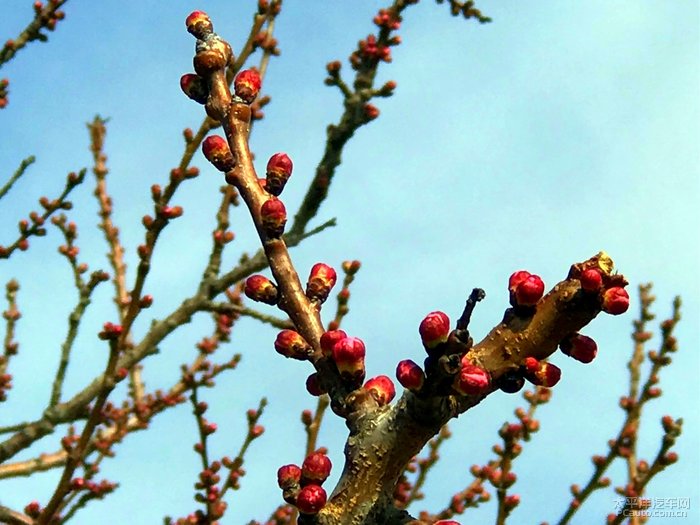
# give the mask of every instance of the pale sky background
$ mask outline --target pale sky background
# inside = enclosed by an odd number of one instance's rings
[[[369,376],[392,372],[401,358],[424,359],[416,327],[426,313],[440,308],[456,319],[472,286],[483,287],[488,297],[475,311],[471,330],[477,341],[499,320],[507,303],[506,280],[513,270],[529,269],[551,286],[566,275],[569,265],[605,249],[630,281],[633,306],[625,317],[600,316],[584,331],[600,344],[599,358],[585,366],[560,354],[552,358],[564,371],[551,403],[540,410],[541,429],[514,464],[521,503],[512,516],[512,523],[556,522],[568,505],[570,483],[585,483],[592,471],[590,455],[605,453],[624,416],[616,401],[626,390],[637,284],[654,280],[659,319],[668,314],[675,294],[684,296],[683,321],[677,329],[680,350],[673,365],[660,374],[664,397],[648,405],[641,431],[640,454],[651,460],[660,442],[662,414],[685,417],[686,425],[676,448],[682,460],[651,482],[647,496],[690,498],[689,518],[651,523],[700,522],[698,397],[698,201],[699,44],[698,2],[677,0],[479,2],[478,6],[495,21],[484,26],[450,17],[447,6],[425,0],[407,11],[393,63],[382,66],[378,80],[399,82],[395,97],[377,101],[381,119],[360,130],[346,149],[330,195],[313,225],[337,216],[338,225],[292,251],[303,280],[312,263],[360,259],[363,265],[352,288],[351,311],[343,327],[367,342]],[[164,181],[182,152],[181,129],[200,123],[203,109],[180,94],[179,77],[190,70],[194,42],[184,29],[184,18],[193,9],[204,9],[236,51],[242,45],[256,1],[94,2],[71,0],[50,43],[30,45],[0,71],[10,82],[10,106],[0,113],[0,174],[4,181],[28,154],[38,159],[0,208],[3,244],[15,239],[15,223],[35,207],[38,196],[58,194],[67,172],[91,165],[86,124],[96,113],[110,118],[106,145],[116,220],[128,249],[130,278],[143,232],[140,216],[151,211],[149,185]],[[323,84],[326,61],[346,58],[359,40],[375,30],[371,18],[384,2],[362,0],[288,2],[276,25],[282,56],[272,60],[263,90],[273,98],[251,139],[262,169],[269,154],[286,150],[296,167],[283,197],[288,210],[296,210],[321,153],[327,125],[340,116],[341,97]],[[268,395],[264,438],[254,443],[247,457],[241,491],[231,495],[225,525],[265,519],[281,499],[274,475],[280,464],[303,461],[304,435],[298,413],[315,405],[302,384],[311,367],[280,358],[271,347],[276,331],[243,319],[219,358],[242,352],[240,369],[220,377],[217,390],[202,393],[220,430],[210,441],[215,455],[235,455],[245,432],[245,410]],[[150,432],[132,435],[103,466],[102,475],[121,484],[116,493],[80,512],[73,523],[161,523],[163,515],[182,516],[198,508],[191,497],[200,459],[191,451],[197,431],[187,403],[156,419]],[[68,313],[76,301],[67,263],[55,253],[60,238],[51,228],[47,238],[32,240],[32,250],[0,264],[0,279],[20,279],[19,354],[11,364],[15,387],[0,408],[0,426],[39,417],[47,400]],[[162,235],[146,289],[156,300],[135,330],[141,334],[151,318],[161,318],[195,289],[209,246],[221,176],[197,154],[201,177],[183,185],[174,201],[186,210]],[[500,425],[522,403],[520,397],[497,393],[450,425],[454,432],[425,488],[426,499],[411,510],[439,510],[470,481],[469,465],[488,461]],[[103,322],[115,319],[108,285],[102,285],[84,322],[64,393],[74,394],[103,367],[107,347],[95,337]],[[148,388],[168,387],[211,323],[202,315],[161,346],[161,354],[145,361]],[[95,268],[107,266],[90,180],[74,192],[81,258]],[[59,472],[0,483],[0,503],[19,508],[34,499],[46,503]],[[4,1],[0,39],[15,37],[31,17],[31,1]],[[329,488],[342,470],[343,422],[331,415],[320,437],[335,465]],[[611,489],[597,492],[581,510],[575,524],[601,523],[619,498]],[[236,236],[225,264],[233,265],[242,251],[256,248],[249,219],[241,208],[231,219]],[[491,523],[496,512],[494,503],[467,512],[462,523]],[[15,459],[57,449],[61,430]],[[616,485],[627,479],[621,462],[610,472]]]

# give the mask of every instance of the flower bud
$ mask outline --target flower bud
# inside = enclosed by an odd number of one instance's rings
[[[489,389],[490,383],[490,377],[487,371],[482,368],[470,363],[463,358],[460,372],[455,378],[454,385],[454,389],[460,393],[466,395],[476,396],[484,394]]]
[[[110,322],[106,322],[103,326],[103,330],[98,334],[98,337],[103,340],[113,340],[118,339],[121,334],[123,330],[122,325],[114,324]]]
[[[626,290],[621,287],[613,287],[606,290],[603,294],[602,309],[607,313],[614,315],[619,315],[627,311],[629,304],[629,296]]]
[[[444,313],[440,311],[435,311],[428,314],[421,322],[419,326],[419,332],[424,346],[428,349],[434,348],[438,345],[447,341],[450,331],[450,321],[448,316]]]
[[[301,481],[302,485],[315,484],[321,486],[330,474],[332,466],[331,460],[326,456],[328,455],[319,452],[315,452],[306,457],[302,465],[301,472]]]
[[[389,404],[395,396],[395,388],[391,379],[385,375],[381,375],[368,380],[363,387],[363,388],[371,393],[376,400],[380,407]]]
[[[552,387],[560,380],[561,374],[561,370],[553,364],[545,361],[540,361],[532,357],[527,357],[524,361],[524,375],[526,379],[535,385],[546,387]]]
[[[579,279],[581,284],[581,288],[585,291],[590,292],[597,292],[602,286],[602,274],[598,269],[594,268],[589,268],[581,273]]]
[[[521,372],[517,370],[509,370],[502,375],[498,380],[498,385],[499,389],[506,393],[516,393],[520,391],[524,385],[525,380]]]
[[[266,277],[258,274],[258,275],[249,276],[245,283],[244,293],[249,298],[255,301],[273,305],[277,304],[279,297],[278,291],[276,285]]]
[[[266,192],[279,197],[292,173],[293,163],[287,154],[283,153],[276,153],[269,159],[266,170]]]
[[[251,104],[259,93],[261,86],[261,79],[259,73],[253,69],[249,69],[239,72],[234,81],[234,93],[247,104]]]
[[[188,32],[197,38],[202,39],[213,31],[213,25],[208,15],[202,11],[193,11],[186,19],[186,25]]]
[[[326,393],[326,392],[321,385],[319,379],[318,374],[314,372],[310,375],[308,377],[305,384],[307,391],[313,396],[317,397],[322,395]]]
[[[293,464],[285,465],[279,468],[277,474],[278,485],[282,490],[287,490],[295,486],[299,485],[302,472],[298,466]]]
[[[184,74],[180,80],[180,86],[183,92],[191,99],[200,104],[206,104],[209,95],[209,91],[206,83],[204,79],[198,75],[194,74]]]
[[[346,337],[335,344],[332,351],[333,359],[341,375],[346,378],[354,379],[358,377],[363,377],[365,369],[364,364],[365,352],[365,345],[359,338],[353,337]]]
[[[300,334],[293,330],[285,329],[278,334],[274,344],[275,350],[283,356],[300,360],[306,360],[312,352],[312,348]]]
[[[305,514],[316,514],[326,505],[327,497],[325,490],[318,485],[307,485],[301,489],[296,499],[296,505],[300,513]]]
[[[597,351],[597,345],[593,339],[587,336],[579,334],[573,334],[560,342],[559,347],[563,353],[583,363],[589,363],[596,357]]]
[[[287,219],[286,209],[282,201],[276,198],[271,198],[264,202],[260,209],[261,221],[267,237],[272,238],[279,238],[284,231]]]
[[[331,267],[323,263],[317,263],[312,267],[306,287],[306,296],[310,299],[322,303],[326,300],[332,288],[336,282],[337,276],[335,270]]]
[[[217,135],[213,135],[206,138],[202,144],[202,151],[204,155],[219,171],[226,172],[231,170],[235,165],[235,160],[229,148],[227,141],[222,137]]]
[[[396,377],[400,384],[406,389],[414,391],[420,390],[425,380],[425,375],[421,367],[410,359],[399,361],[396,370]]]
[[[544,283],[539,276],[532,274],[525,276],[528,272],[521,271],[513,274],[509,281],[509,289],[511,289],[511,301],[515,301],[514,306],[534,306],[542,297],[544,293]],[[513,282],[517,283],[514,287],[513,292]]]
[[[346,338],[347,334],[342,330],[331,330],[323,333],[320,339],[320,345],[322,349],[324,356],[328,357],[332,355],[334,345],[340,340]]]

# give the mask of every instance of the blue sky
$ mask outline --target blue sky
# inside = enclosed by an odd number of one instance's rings
[[[690,1],[482,2],[478,4],[495,22],[484,27],[448,16],[447,8],[425,0],[408,11],[400,33],[404,43],[393,50],[394,62],[381,68],[379,79],[399,82],[395,97],[378,101],[381,119],[360,130],[346,149],[332,190],[315,223],[337,216],[338,226],[292,251],[302,277],[317,260],[338,266],[344,259],[361,259],[363,266],[352,288],[351,311],[344,328],[368,344],[368,374],[392,373],[398,360],[423,358],[416,327],[426,313],[440,308],[456,318],[471,287],[484,287],[488,297],[474,313],[472,332],[477,340],[499,321],[507,302],[506,281],[511,272],[525,267],[552,285],[567,274],[569,265],[605,249],[630,281],[632,296],[638,283],[654,280],[659,318],[668,314],[675,294],[684,296],[684,320],[677,329],[680,350],[673,365],[662,373],[663,398],[649,405],[639,450],[647,458],[655,454],[661,431],[658,419],[665,413],[686,418],[685,430],[676,447],[682,460],[650,484],[649,497],[691,497],[691,517],[700,518],[698,416],[698,136],[698,4]],[[0,172],[5,179],[31,153],[38,159],[0,209],[4,244],[14,237],[14,223],[34,208],[38,196],[58,192],[66,172],[91,165],[85,123],[97,113],[110,118],[106,148],[116,214],[133,272],[136,247],[143,235],[140,217],[150,211],[149,185],[164,181],[182,152],[181,129],[199,124],[203,110],[180,94],[178,79],[191,69],[193,41],[184,28],[184,18],[193,8],[206,10],[235,50],[241,46],[256,2],[71,2],[49,44],[33,44],[0,71],[11,82],[10,105],[0,113]],[[288,152],[296,169],[283,197],[288,210],[296,210],[322,151],[325,127],[340,116],[341,96],[323,84],[326,61],[345,58],[374,27],[370,20],[382,1],[287,2],[275,30],[283,55],[272,60],[263,90],[273,98],[251,140],[260,162],[276,151]],[[513,516],[514,523],[554,522],[565,509],[570,484],[590,477],[590,455],[602,453],[623,418],[616,401],[624,391],[635,303],[625,317],[601,316],[585,330],[600,344],[599,357],[587,367],[554,355],[564,374],[551,403],[540,411],[542,429],[515,464],[522,503]],[[233,495],[226,524],[264,518],[281,499],[273,479],[278,465],[301,461],[304,439],[298,413],[314,404],[302,386],[309,366],[283,360],[271,350],[275,331],[243,319],[224,355],[243,353],[241,368],[220,379],[219,390],[203,393],[221,430],[213,438],[219,455],[236,453],[244,433],[245,411],[267,394],[270,404],[262,421],[269,432],[249,452],[242,491]],[[68,314],[76,299],[66,263],[54,253],[60,241],[55,231],[0,267],[0,279],[20,279],[20,353],[12,364],[15,386],[0,413],[0,425],[39,416],[46,402]],[[187,405],[155,420],[151,432],[132,436],[103,467],[103,475],[122,484],[115,494],[81,512],[75,523],[99,523],[108,515],[144,524],[193,511],[192,488],[199,460],[190,452],[196,433]],[[195,289],[208,248],[221,178],[198,153],[202,176],[182,188],[176,199],[186,215],[165,230],[146,289],[156,297],[150,316],[160,319]],[[426,500],[413,509],[439,510],[469,479],[469,465],[487,461],[498,427],[519,403],[517,396],[495,395],[451,425],[454,432],[426,489]],[[103,322],[114,319],[108,286],[101,288],[85,321],[66,384],[66,394],[78,391],[103,366],[104,349],[94,336]],[[209,325],[203,316],[162,345],[160,354],[145,362],[148,387],[166,387]],[[73,217],[79,224],[81,257],[94,268],[107,267],[89,182],[76,190]],[[1,504],[21,507],[32,499],[46,501],[58,473],[1,483]],[[31,2],[11,0],[0,23],[0,39],[14,37],[31,16]],[[238,209],[232,221],[237,238],[227,258],[228,266],[256,246],[248,216]],[[341,421],[330,417],[320,437],[336,465],[332,482],[340,472],[345,431]],[[593,496],[575,523],[598,522],[613,509],[616,496],[611,490]],[[495,514],[493,505],[464,518],[487,524]],[[58,433],[21,457],[57,448]],[[623,482],[623,469],[612,470],[614,484]],[[150,317],[135,328],[142,334]]]

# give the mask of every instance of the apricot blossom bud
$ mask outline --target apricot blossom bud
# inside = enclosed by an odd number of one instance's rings
[[[450,321],[448,316],[444,313],[440,311],[435,311],[428,314],[421,322],[419,326],[419,332],[424,346],[428,349],[434,348],[438,345],[447,341],[450,331]]]
[[[320,345],[323,352],[324,356],[328,357],[332,355],[334,345],[339,341],[347,337],[347,333],[342,330],[330,330],[322,334],[320,338]]]
[[[279,238],[284,231],[287,219],[286,209],[282,201],[276,198],[271,198],[263,203],[260,210],[262,225],[268,238]]]
[[[203,39],[213,31],[213,25],[208,15],[202,11],[193,11],[186,19],[186,26],[189,33],[199,39]]]
[[[234,81],[234,93],[247,104],[251,104],[259,93],[261,86],[261,79],[259,73],[253,69],[249,69],[239,72]]]
[[[307,391],[313,396],[317,397],[322,395],[326,393],[326,392],[321,385],[319,379],[318,374],[314,372],[310,375],[308,377],[305,384]]]
[[[316,514],[326,505],[327,497],[325,490],[321,486],[312,484],[303,487],[297,496],[296,501],[296,505],[300,513],[305,514]]]
[[[289,464],[290,465],[285,465],[279,468],[277,474],[278,485],[282,490],[287,490],[296,486],[300,483],[302,471],[297,465]]]
[[[627,311],[629,304],[629,296],[626,290],[621,287],[613,287],[606,290],[603,294],[602,309],[607,313],[614,315],[619,315]]]
[[[573,334],[560,342],[559,347],[563,353],[583,363],[589,363],[597,356],[597,345],[593,339],[587,336],[579,334]]]
[[[286,357],[301,360],[306,360],[312,351],[311,347],[299,333],[293,330],[285,329],[278,334],[274,344],[275,350],[282,355]]]
[[[381,375],[370,379],[364,384],[363,388],[371,393],[381,407],[388,404],[394,399],[396,393],[394,385],[391,379],[385,375]]]
[[[597,292],[602,286],[602,274],[598,269],[594,268],[589,268],[581,273],[579,277],[582,289],[588,292]]]
[[[498,385],[499,389],[506,393],[516,393],[521,390],[524,385],[524,378],[521,372],[516,370],[508,370],[498,380]]]
[[[204,79],[198,75],[194,74],[184,74],[180,80],[180,86],[183,92],[191,99],[200,104],[206,104],[209,94],[208,88]]]
[[[327,479],[330,474],[332,466],[331,460],[327,456],[326,454],[319,452],[315,452],[306,457],[302,465],[301,472],[301,481],[302,485],[314,484],[321,485]]]
[[[279,297],[278,291],[276,285],[266,277],[258,274],[258,275],[249,276],[245,283],[244,293],[249,298],[255,301],[273,305],[277,304]]]
[[[266,192],[279,197],[292,173],[293,167],[293,163],[287,154],[283,153],[276,153],[268,160],[266,171]]]
[[[235,165],[235,160],[229,148],[227,141],[222,137],[217,135],[213,135],[206,138],[202,144],[202,151],[204,155],[219,171],[226,172],[231,170]]]
[[[486,392],[490,385],[490,377],[488,372],[479,366],[474,365],[463,359],[460,372],[455,378],[454,385],[454,389],[464,395],[480,395]]]
[[[346,337],[337,342],[334,346],[332,351],[333,359],[341,375],[345,377],[354,378],[364,376],[364,360],[366,351],[364,343],[359,338],[353,337]]]
[[[309,279],[306,286],[306,296],[310,299],[323,303],[327,298],[337,279],[337,274],[333,268],[323,263],[317,263],[311,268]]]
[[[122,325],[114,324],[110,322],[106,322],[103,326],[103,330],[98,334],[98,337],[103,340],[113,340],[118,339],[121,334],[123,330]]]
[[[425,375],[421,367],[410,359],[399,361],[396,370],[396,377],[400,384],[406,389],[414,391],[420,390],[425,380]]]
[[[515,302],[514,306],[534,306],[542,297],[544,293],[544,283],[539,276],[532,274],[525,276],[528,272],[519,271],[512,275],[509,281],[509,289],[511,289],[511,298],[514,298]],[[517,282],[513,290],[512,282],[517,273],[519,277],[514,280]]]
[[[527,357],[524,361],[524,374],[525,378],[535,385],[546,387],[552,387],[560,380],[561,374],[561,370],[554,364],[544,361],[540,361],[532,357]]]

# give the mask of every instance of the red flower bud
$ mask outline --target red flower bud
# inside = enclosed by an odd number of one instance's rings
[[[266,191],[271,194],[276,196],[280,195],[292,173],[293,163],[287,154],[283,153],[276,153],[268,161],[266,172]]]
[[[388,404],[392,401],[396,394],[394,385],[391,379],[385,375],[381,375],[368,380],[363,387],[366,391],[370,391],[381,407]]]
[[[111,340],[118,339],[121,334],[123,329],[121,325],[110,323],[112,322],[107,322],[103,324],[103,329],[98,335],[98,337],[103,340]]]
[[[317,397],[322,395],[326,393],[326,392],[321,385],[317,373],[313,373],[309,375],[306,381],[306,388],[309,393],[313,396]]]
[[[344,272],[348,275],[355,275],[359,270],[361,266],[361,261],[357,260],[348,261],[350,260],[342,262],[342,268]]]
[[[327,497],[325,490],[321,487],[317,485],[307,485],[298,493],[296,500],[296,505],[300,513],[305,514],[316,514],[326,505]]]
[[[514,291],[510,297],[515,300],[515,306],[534,306],[542,297],[544,293],[544,283],[539,276],[532,274],[525,276],[528,272],[521,271],[513,274],[509,281],[509,289],[516,282]]]
[[[531,276],[530,272],[523,270],[514,272],[510,277],[508,287],[510,292],[514,294],[519,284]]]
[[[301,360],[306,360],[312,352],[312,348],[298,332],[286,329],[281,331],[277,336],[274,345],[277,352],[286,357]]]
[[[206,138],[202,144],[202,151],[204,155],[219,171],[226,172],[231,170],[235,165],[235,160],[230,150],[227,141],[222,137],[217,135],[213,135]]]
[[[439,520],[434,523],[434,525],[460,525],[459,522],[457,522],[453,520]]]
[[[593,339],[587,336],[579,334],[575,334],[566,338],[560,342],[559,347],[563,353],[583,363],[589,363],[596,357],[597,351],[597,345]]]
[[[309,299],[322,303],[326,300],[332,288],[336,282],[337,276],[335,270],[331,267],[323,263],[317,263],[312,267],[306,289],[306,294]]]
[[[488,389],[490,385],[490,377],[487,371],[482,368],[470,363],[463,358],[460,373],[455,377],[454,386],[455,390],[462,394],[475,396],[484,394]]]
[[[423,344],[427,349],[431,349],[446,341],[450,332],[450,321],[448,316],[444,313],[440,311],[435,311],[427,315],[421,322],[419,326],[419,331]]]
[[[273,305],[277,304],[279,297],[278,291],[276,285],[266,277],[260,274],[251,276],[246,280],[244,292],[247,297],[255,301]]]
[[[266,235],[271,238],[279,238],[282,234],[286,225],[287,217],[285,206],[279,199],[271,198],[264,202],[260,209],[262,225],[265,230]]]
[[[404,388],[416,391],[421,389],[425,379],[425,375],[420,366],[411,360],[407,359],[408,360],[403,360],[398,363],[396,371],[396,377],[399,382]]]
[[[206,104],[209,95],[209,91],[206,83],[204,79],[198,75],[194,74],[184,74],[180,80],[180,86],[183,92],[191,99],[201,104]]]
[[[334,345],[340,340],[346,338],[347,334],[342,330],[331,330],[323,333],[320,339],[320,345],[322,349],[324,356],[328,357],[332,355]]]
[[[588,292],[597,292],[602,286],[602,276],[601,272],[597,269],[593,268],[589,268],[581,273],[579,277],[582,289]]]
[[[281,489],[286,490],[292,488],[300,483],[302,470],[296,465],[290,463],[289,465],[285,465],[279,468],[277,474],[278,485]]]
[[[202,39],[213,31],[213,25],[208,15],[202,11],[193,11],[186,19],[186,25],[188,32],[197,38]]]
[[[627,311],[629,304],[629,296],[626,290],[621,287],[613,287],[606,290],[603,294],[602,309],[607,313],[614,315],[619,315]]]
[[[365,346],[363,342],[358,338],[354,337],[346,337],[337,342],[333,348],[332,355],[338,369],[342,376],[348,377],[353,379],[364,375],[365,367],[364,369]]]
[[[234,93],[247,104],[251,104],[258,94],[261,87],[261,79],[259,73],[253,69],[250,69],[239,72],[234,81]]]
[[[539,361],[532,357],[527,357],[524,361],[524,375],[526,379],[535,385],[546,387],[552,387],[560,380],[561,374],[561,370],[555,365],[551,363],[543,361]]]
[[[302,485],[315,484],[321,486],[331,473],[332,464],[329,458],[324,454],[319,452],[315,452],[306,457],[302,465],[301,471],[302,481],[301,480]]]

